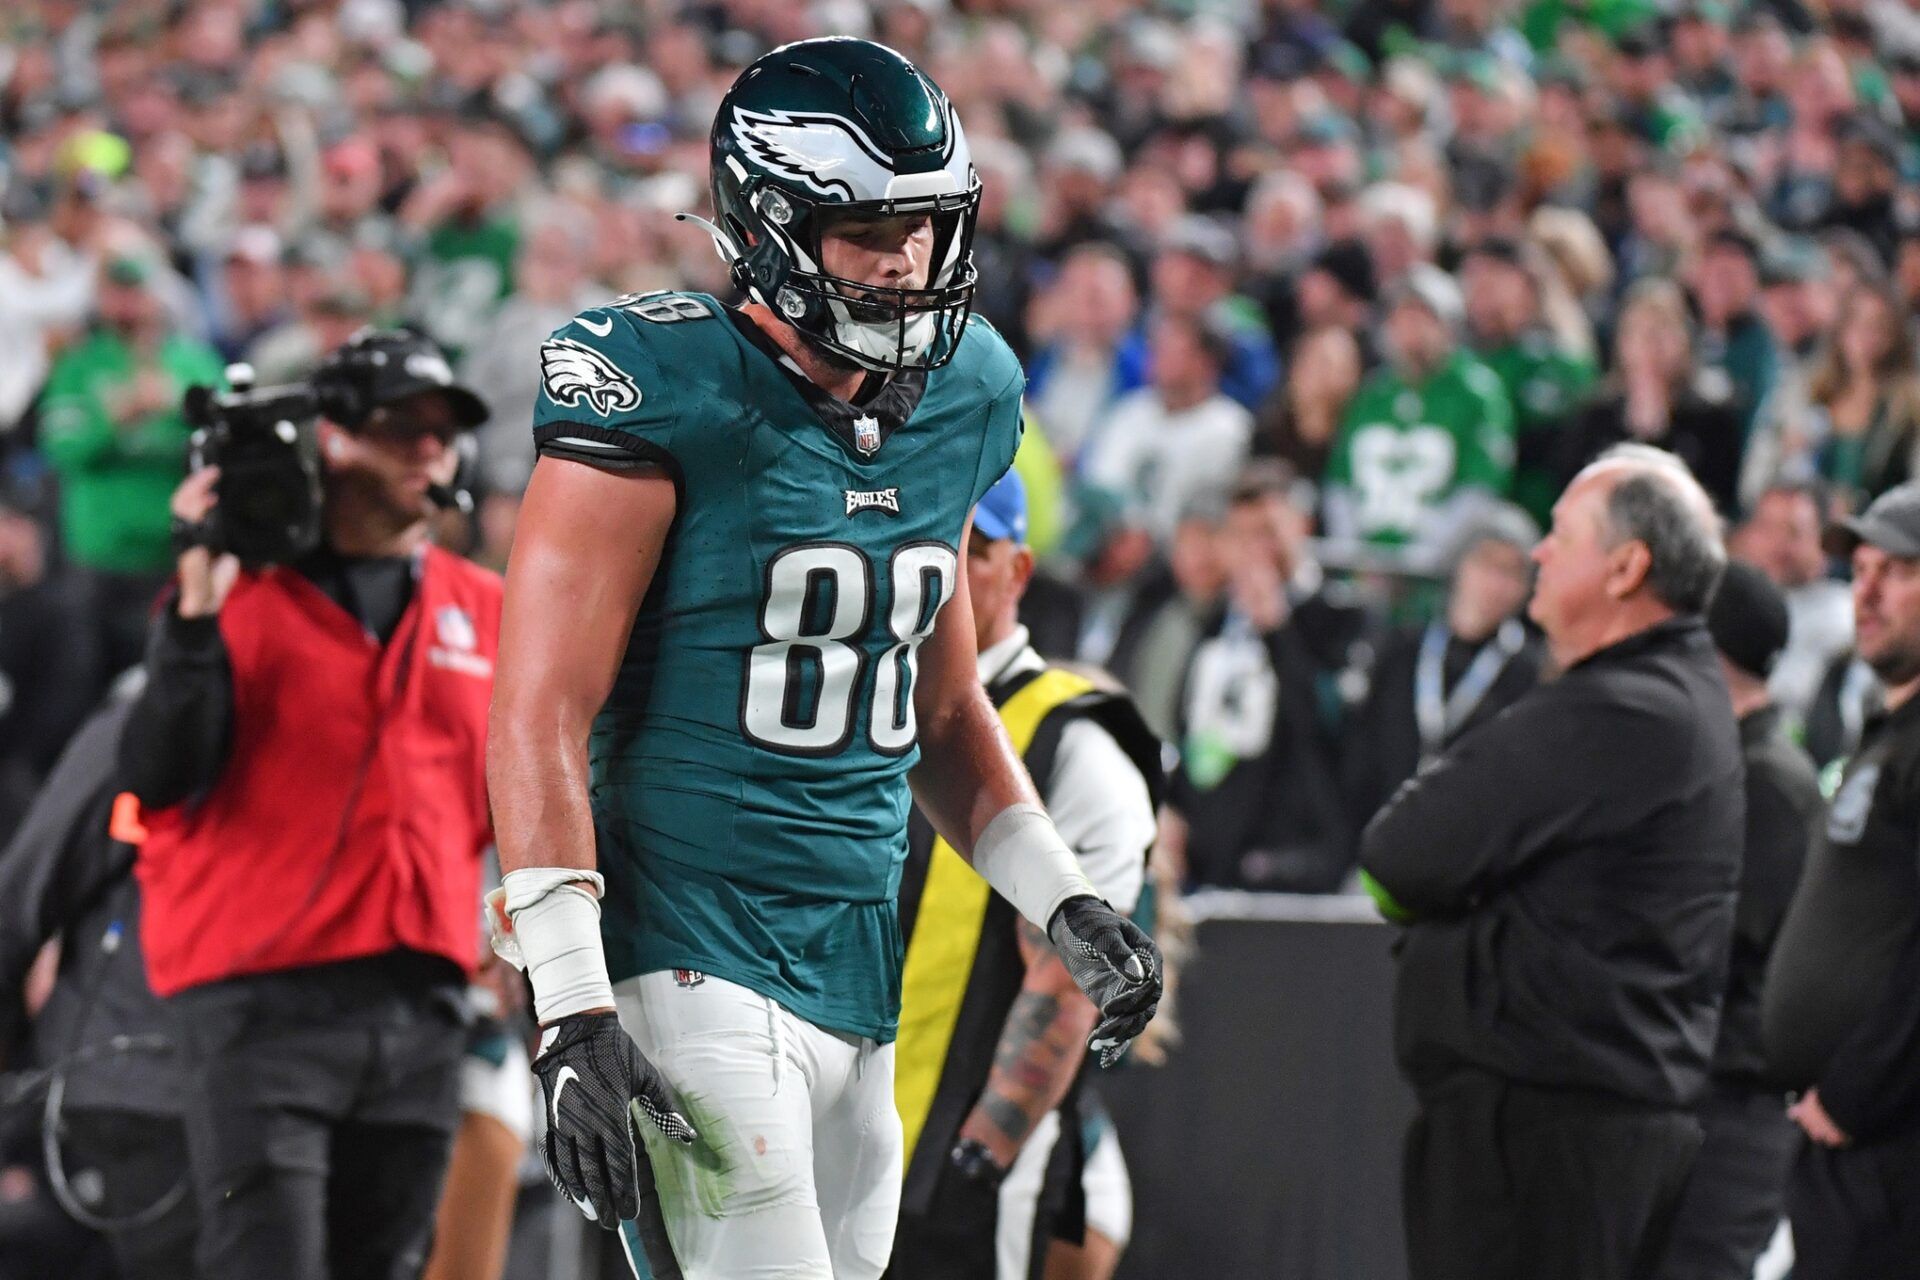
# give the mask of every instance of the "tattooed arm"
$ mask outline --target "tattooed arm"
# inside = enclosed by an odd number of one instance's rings
[[[1002,1030],[988,1084],[960,1130],[960,1139],[976,1139],[985,1145],[1001,1169],[1009,1168],[1038,1121],[1061,1103],[1084,1057],[1086,1041],[1098,1018],[1095,1008],[1077,987],[1043,931],[1024,919],[1019,921],[1021,951],[1027,965],[1025,977]]]

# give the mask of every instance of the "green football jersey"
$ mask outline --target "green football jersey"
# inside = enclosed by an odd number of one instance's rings
[[[1482,364],[1461,350],[1417,386],[1385,367],[1366,381],[1348,407],[1328,464],[1327,483],[1351,490],[1360,534],[1372,541],[1396,546],[1417,539],[1430,515],[1463,487],[1480,487],[1504,496],[1510,484],[1514,449],[1512,409],[1497,377]]]
[[[928,373],[897,375],[867,406],[847,406],[800,377],[749,319],[703,294],[630,297],[580,314],[544,343],[535,429],[541,451],[610,466],[652,461],[673,476],[679,502],[664,554],[591,742],[593,808],[606,891],[601,925],[614,980],[670,968],[710,973],[767,995],[816,1025],[889,1041],[897,1025],[902,947],[895,906],[910,802],[905,774],[918,757],[912,698],[917,649],[957,585],[962,532],[972,506],[1010,466],[1021,436],[1022,371],[1012,351],[984,320],[972,318],[950,362]]]
[[[1581,409],[1598,376],[1593,360],[1564,351],[1543,331],[1530,331],[1506,345],[1479,353],[1479,358],[1494,372],[1507,392],[1514,408],[1517,449],[1511,497],[1544,527],[1551,522],[1551,509],[1559,494],[1561,461],[1556,434]]]

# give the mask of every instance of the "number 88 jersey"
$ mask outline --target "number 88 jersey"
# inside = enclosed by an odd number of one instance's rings
[[[889,1041],[897,1018],[901,942],[894,909],[910,802],[905,775],[918,756],[912,698],[918,648],[957,586],[961,535],[969,510],[1010,464],[1020,438],[1022,374],[1008,346],[978,317],[963,330],[953,359],[932,372],[899,374],[866,405],[847,406],[803,379],[749,319],[702,294],[652,294],[585,311],[543,344],[534,436],[541,452],[614,469],[652,464],[674,479],[678,507],[659,571],[638,616],[615,686],[592,732],[592,799],[606,889],[602,925],[614,979],[670,968],[712,973],[772,997],[817,1025]]]

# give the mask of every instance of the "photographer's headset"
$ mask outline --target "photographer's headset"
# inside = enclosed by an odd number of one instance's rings
[[[439,509],[471,514],[475,506],[471,491],[476,478],[478,449],[472,430],[487,419],[486,407],[475,394],[455,381],[449,364],[432,340],[411,328],[378,329],[369,327],[357,331],[317,369],[312,381],[322,415],[349,431],[358,432],[378,407],[418,391],[439,391],[450,399],[465,428],[452,442],[459,462],[450,483],[428,485],[427,496]]]

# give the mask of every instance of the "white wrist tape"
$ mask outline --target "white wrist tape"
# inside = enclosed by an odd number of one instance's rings
[[[571,868],[527,868],[509,872],[487,899],[491,941],[497,953],[527,973],[533,988],[537,1020],[544,1023],[591,1009],[613,1007],[614,1001],[599,930],[599,898],[604,891],[604,879],[597,873]]]
[[[1045,931],[1062,901],[1078,895],[1098,896],[1072,851],[1065,845],[1049,816],[1036,804],[1013,804],[990,820],[975,842],[972,865],[979,874],[1028,919]]]

